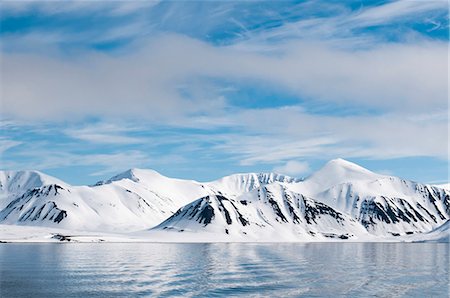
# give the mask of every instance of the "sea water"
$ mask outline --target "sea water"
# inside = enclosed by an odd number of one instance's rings
[[[449,297],[449,243],[317,243],[295,244],[244,244],[240,243],[210,244],[107,243],[72,243],[16,244],[0,244],[0,297],[129,297],[140,296],[163,297],[228,297],[233,296],[258,297],[300,297],[331,296],[366,297],[370,296],[387,297]]]

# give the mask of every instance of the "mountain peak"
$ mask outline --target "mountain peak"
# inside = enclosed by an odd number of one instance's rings
[[[55,185],[67,187],[69,185],[64,182],[54,177],[50,176],[38,171],[32,170],[22,170],[18,171],[0,171],[0,210],[4,208],[12,199],[21,195],[27,191],[33,189],[41,187],[47,185]]]
[[[301,179],[294,178],[287,176],[279,174],[273,173],[241,173],[227,176],[211,182],[205,183],[215,189],[220,189],[225,192],[229,195],[237,195],[246,192],[250,191],[264,185],[276,182],[292,183],[301,181]]]
[[[346,160],[342,158],[336,158],[327,162],[325,165],[330,165],[344,167],[358,167],[362,168],[361,166],[357,165],[357,164],[350,161]]]
[[[134,181],[134,182],[138,182],[139,180],[138,175],[139,177],[138,171],[139,173],[139,170],[135,168],[130,168],[132,169],[129,169],[110,178],[110,181],[115,181],[124,179],[128,179]]]
[[[45,185],[54,184],[66,185],[66,183],[56,178],[35,170],[21,170],[19,171],[0,171],[0,191],[6,191],[10,192],[19,191],[23,189],[28,189],[38,187]]]
[[[313,181],[315,183],[323,186],[328,185],[334,185],[354,180],[362,180],[375,179],[381,176],[352,162],[345,160],[341,158],[337,158],[329,161],[320,169],[314,173],[305,180],[309,181]]]
[[[374,173],[369,170],[364,168],[357,164],[341,158],[338,158],[328,161],[319,171],[325,170],[328,171],[340,171],[351,172],[355,173],[356,172],[369,175],[374,174]]]
[[[342,158],[336,158],[334,159],[333,159],[327,162],[328,163],[346,164],[355,164],[351,162]]]
[[[155,170],[147,169],[133,168],[131,168],[127,170],[114,176],[107,180],[97,182],[95,185],[109,184],[115,181],[119,181],[121,180],[128,179],[135,182],[138,182],[144,179],[156,177],[162,177],[162,175],[156,171]]]

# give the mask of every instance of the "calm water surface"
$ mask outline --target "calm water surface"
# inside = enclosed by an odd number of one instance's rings
[[[281,244],[174,244],[123,243],[71,244],[0,244],[0,297],[85,297],[90,296],[113,297],[141,296],[164,297],[178,296],[191,297],[267,296],[272,297],[326,296],[445,297],[449,297],[449,244],[359,243]]]

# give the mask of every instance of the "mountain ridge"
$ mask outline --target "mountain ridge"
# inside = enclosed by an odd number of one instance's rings
[[[153,170],[133,168],[90,186],[72,186],[58,179],[39,172],[22,172],[19,179],[9,179],[10,183],[6,184],[7,171],[0,172],[4,202],[0,212],[0,224],[57,227],[74,230],[131,232],[141,230],[176,235],[170,232],[178,231],[184,237],[213,232],[225,239],[233,235],[239,239],[271,239],[313,241],[328,239],[379,239],[400,239],[412,234],[424,234],[433,232],[435,239],[440,227],[450,219],[450,191],[438,187],[402,179],[397,177],[377,174],[351,162],[341,159],[334,159],[325,164],[322,168],[304,179],[295,178],[275,173],[244,173],[229,175],[210,182],[169,178]],[[199,215],[202,220],[199,226]]]

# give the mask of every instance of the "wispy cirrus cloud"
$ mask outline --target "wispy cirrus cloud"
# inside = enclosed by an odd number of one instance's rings
[[[36,13],[50,16],[63,14],[72,17],[79,14],[83,15],[95,13],[100,13],[115,16],[123,16],[123,15],[136,13],[149,8],[153,7],[160,2],[156,0],[148,1],[139,0],[127,1],[81,1],[71,0],[67,1],[61,0],[50,1],[30,0],[23,1],[2,1],[1,6],[4,15],[13,15],[17,16],[26,13]]]
[[[418,16],[431,11],[444,11],[448,9],[449,5],[447,1],[434,1],[412,0],[401,0],[387,3],[383,5],[372,7],[368,9],[363,9],[349,20],[355,23],[360,27],[367,26],[371,26],[395,22],[402,18],[417,19]]]
[[[135,166],[160,166],[178,174],[182,167],[188,176],[202,168],[211,176],[228,168],[254,170],[264,167],[294,173],[306,168],[314,158],[328,159],[338,156],[349,158],[384,159],[430,157],[447,163],[448,135],[447,95],[448,91],[448,4],[444,1],[415,1],[365,2],[363,6],[352,2],[334,2],[314,0],[299,2],[148,2],[144,1],[116,2],[2,2],[1,115],[15,123],[4,126],[5,144],[3,167],[47,169],[70,167],[75,164],[99,175],[104,175]]]
[[[82,127],[71,127],[64,130],[64,134],[71,138],[93,143],[110,144],[122,145],[127,144],[136,144],[146,142],[146,140],[142,138],[135,137],[127,135],[128,133],[136,130],[136,128],[131,127],[124,124],[102,123],[95,123],[97,124],[85,125]]]
[[[399,117],[397,113],[376,115],[355,115],[351,116],[311,115],[294,107],[247,111],[235,117],[235,124],[245,128],[246,135],[231,135],[218,147],[226,152],[232,152],[241,157],[240,162],[245,164],[266,163],[275,163],[281,161],[285,161],[299,157],[310,157],[320,156],[325,159],[332,158],[336,156],[382,159],[419,156],[427,156],[447,159],[448,145],[447,137],[448,127],[448,116],[441,112],[434,115],[434,119],[419,122],[415,113]]]
[[[0,138],[0,160],[5,151],[6,151],[17,146],[22,144],[23,142],[12,140],[10,139]]]
[[[18,155],[27,161],[26,163],[19,161],[7,161],[3,166],[4,168],[19,169],[36,169],[49,170],[62,168],[81,167],[95,167],[97,170],[88,174],[94,176],[109,175],[120,172],[133,167],[140,167],[151,164],[151,160],[148,155],[137,150],[131,150],[119,152],[96,154],[92,153],[84,154],[47,149],[43,151],[26,152],[22,152]]]

